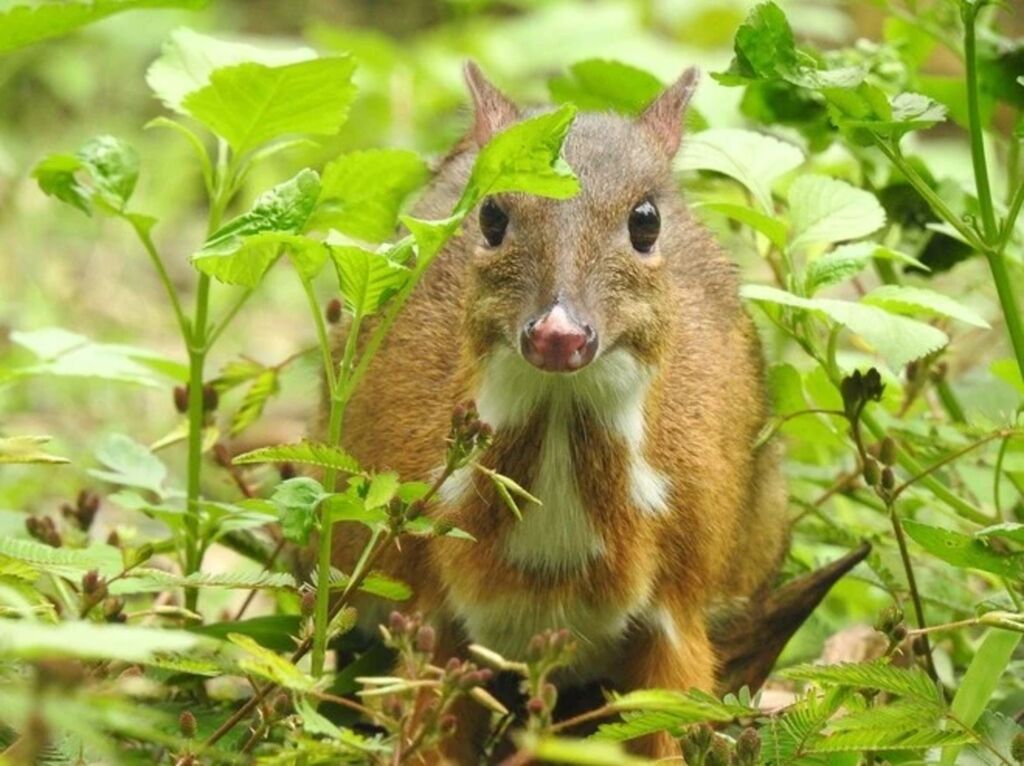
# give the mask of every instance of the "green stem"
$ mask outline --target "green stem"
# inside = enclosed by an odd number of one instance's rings
[[[935,389],[942,405],[952,420],[957,423],[966,423],[966,416],[960,403],[947,380],[943,379],[935,383]]]
[[[1012,285],[1006,260],[1001,250],[986,254],[1001,306],[1020,374],[1024,377],[1024,327]]]
[[[908,584],[909,591],[914,608],[917,625],[919,630],[923,630],[927,628],[923,605],[916,581],[903,528],[898,514],[896,510],[895,498],[891,498],[887,504],[891,521]],[[925,651],[924,653],[929,674],[934,681],[938,678],[933,659],[929,640],[926,633],[922,633],[920,637],[924,644]]]
[[[964,29],[964,43],[968,115],[969,120],[971,153],[979,205],[982,219],[982,231],[985,242],[989,244],[996,242],[997,226],[987,165],[984,138],[984,129],[981,123],[976,42],[976,18],[981,3],[965,2],[961,4]]]
[[[219,322],[215,323],[208,334],[207,343],[207,347],[211,347],[231,323],[241,309],[253,294],[253,289],[246,289],[224,315]]]
[[[177,292],[172,283],[163,261],[152,240],[148,227],[138,221],[135,216],[126,216],[141,242],[156,270],[162,284],[167,294],[179,325],[183,340],[187,345],[190,340],[190,327],[181,305]]]

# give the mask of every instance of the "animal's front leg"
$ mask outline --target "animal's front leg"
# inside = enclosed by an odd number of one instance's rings
[[[714,656],[703,621],[695,611],[673,613],[668,607],[661,607],[656,610],[652,619],[637,631],[626,644],[623,665],[622,686],[624,691],[648,688],[656,688],[683,691],[696,688],[710,693],[714,687]],[[679,758],[681,754],[678,742],[667,733],[660,733],[635,740],[629,744],[629,751],[652,758]]]

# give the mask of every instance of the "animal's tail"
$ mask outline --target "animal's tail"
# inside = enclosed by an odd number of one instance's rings
[[[836,582],[865,558],[871,550],[870,544],[864,543],[858,548],[822,568],[793,579],[765,596],[758,609],[748,609],[725,620],[713,620],[710,628],[711,638],[719,658],[719,672],[718,693],[723,694],[736,691],[746,685],[753,692],[763,684],[778,657],[792,636],[806,620]]]

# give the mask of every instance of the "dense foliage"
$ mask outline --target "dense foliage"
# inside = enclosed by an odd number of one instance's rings
[[[678,734],[688,764],[1024,763],[1024,663],[1018,648],[1024,628],[1024,279],[1024,40],[1005,35],[1015,15],[985,2],[883,3],[882,42],[847,42],[849,17],[829,6],[730,5],[609,2],[451,2],[426,26],[400,42],[370,29],[317,22],[303,31],[311,46],[173,29],[144,77],[163,109],[127,108],[137,127],[80,119],[101,134],[40,123],[48,149],[37,147],[33,124],[5,110],[16,153],[0,152],[6,200],[4,274],[16,274],[0,318],[12,326],[0,365],[0,763],[416,763],[454,735],[451,706],[465,696],[492,712],[496,749],[514,743],[508,762],[633,763],[620,743],[657,730]],[[637,690],[567,723],[555,721],[553,673],[575,649],[564,630],[536,637],[529,657],[501,657],[475,646],[470,660],[433,665],[434,629],[401,609],[412,588],[374,569],[381,551],[409,535],[471,537],[424,514],[445,480],[467,465],[487,473],[515,515],[532,499],[525,489],[476,463],[491,435],[470,404],[455,408],[443,469],[431,485],[365,469],[340,447],[346,405],[423,272],[486,194],[511,190],[560,199],[576,194],[578,181],[559,153],[577,108],[638,113],[691,59],[718,60],[692,113],[677,168],[692,205],[744,267],[743,295],[763,330],[777,415],[761,438],[784,437],[795,527],[784,579],[802,574],[867,540],[874,548],[793,640],[766,692],[715,697],[681,690]],[[188,0],[97,0],[1,6],[0,51],[13,103],[34,119],[83,59],[107,56],[58,37],[112,14],[135,8],[142,19],[202,5]],[[442,150],[460,131],[458,62],[470,53],[527,96],[546,72],[552,109],[499,133],[481,152],[462,196],[444,220],[421,220],[404,213],[430,175],[425,155]],[[22,280],[47,284],[40,263],[70,261],[84,237],[102,243],[85,270],[62,272],[88,285],[73,304],[60,290],[23,291]],[[370,540],[352,573],[331,567],[331,528],[340,521],[368,526]],[[356,635],[352,596],[359,590],[396,603],[376,642]],[[527,705],[515,720],[485,688],[496,670],[519,675]],[[288,417],[311,418],[318,375],[327,381],[326,439],[312,442]],[[329,329],[346,314],[351,330],[339,361],[331,357]],[[580,740],[567,732],[579,721],[601,721],[594,735]],[[82,212],[91,219],[70,232],[66,220]],[[119,40],[136,32],[127,25],[110,27]],[[594,55],[603,46],[631,64]],[[134,83],[112,84],[141,99]],[[123,313],[103,304],[128,299]]]

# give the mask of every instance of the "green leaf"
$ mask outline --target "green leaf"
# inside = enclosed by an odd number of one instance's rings
[[[927,266],[911,256],[870,242],[857,242],[840,246],[809,262],[804,277],[807,292],[811,294],[824,287],[841,282],[859,273],[875,258],[900,261],[925,271],[929,270]]]
[[[48,436],[19,436],[15,437],[0,437],[0,464],[22,463],[65,464],[71,462],[66,458],[54,455],[40,448],[52,439]]]
[[[110,592],[123,595],[139,593],[160,592],[173,588],[211,588],[248,590],[259,589],[274,589],[295,590],[296,582],[292,575],[282,572],[271,572],[263,570],[223,572],[219,573],[197,572],[187,576],[183,576],[149,568],[135,568],[124,577],[110,585]]]
[[[794,238],[790,246],[795,250],[812,245],[838,242],[864,237],[878,230],[885,224],[885,211],[872,194],[842,181],[819,175],[801,175],[790,186],[788,198]]]
[[[755,6],[737,30],[734,42],[734,58],[727,73],[713,75],[716,79],[732,83],[738,78],[751,79],[778,79],[794,72],[798,65],[797,53],[793,33],[785,14],[774,2],[765,2]]]
[[[1011,358],[1006,358],[997,360],[992,362],[989,368],[991,373],[997,378],[1012,386],[1020,394],[1024,395],[1024,379],[1015,359]]]
[[[705,693],[694,691],[684,692],[661,689],[645,689],[628,693],[614,698],[609,704],[615,709],[626,714],[624,722],[601,725],[595,737],[599,739],[628,740],[658,731],[679,731],[682,727],[699,722],[727,722],[739,717],[755,715],[755,711],[744,705],[724,703]]]
[[[628,115],[639,115],[662,92],[664,85],[658,78],[646,71],[621,62],[602,59],[588,59],[571,65],[567,74],[554,77],[548,81],[548,87],[552,100],[557,103],[573,103],[580,109],[590,111],[613,111]]]
[[[891,314],[881,309],[857,303],[821,298],[808,299],[772,287],[748,284],[741,287],[741,295],[747,299],[763,303],[790,306],[819,313],[846,327],[861,337],[894,366],[901,367],[908,362],[941,348],[948,342],[948,338],[941,330],[919,322]]]
[[[114,576],[122,571],[122,560],[120,551],[116,548],[103,544],[94,544],[87,548],[55,548],[33,540],[5,536],[0,538],[0,557],[6,557],[30,566],[34,570],[56,575],[71,580],[79,580],[84,573],[95,568],[104,576]]]
[[[262,413],[268,401],[279,392],[279,371],[271,367],[259,374],[245,392],[242,403],[231,419],[229,434],[236,436],[258,420]]]
[[[146,80],[153,92],[167,107],[180,114],[188,114],[182,103],[186,96],[207,86],[213,71],[247,62],[254,62],[272,67],[314,59],[317,54],[310,48],[290,46],[278,48],[258,47],[250,44],[223,40],[201,34],[187,28],[178,28],[163,46],[162,55],[147,69]]]
[[[381,242],[394,236],[399,211],[405,199],[428,179],[429,171],[423,160],[412,151],[377,149],[344,154],[324,166],[319,204],[309,228],[322,230],[333,228],[347,235],[370,242]]]
[[[564,105],[555,110],[514,124],[491,139],[479,152],[463,194],[455,209],[462,213],[468,212],[486,195],[507,192],[518,192],[559,199],[571,197],[577,193],[579,184],[571,169],[561,156],[561,148],[575,117],[576,107]]]
[[[958,301],[935,291],[923,288],[894,285],[883,285],[873,290],[861,299],[862,303],[878,306],[894,313],[922,313],[953,318],[976,327],[990,328],[989,324],[975,312]]]
[[[250,211],[234,219],[215,232],[192,258],[193,264],[201,271],[225,283],[255,287],[283,249],[288,249],[302,272],[316,273],[325,256],[322,244],[297,235],[306,225],[316,205],[320,190],[319,175],[306,168],[291,179],[276,186],[259,196]]]
[[[360,591],[392,601],[405,601],[411,598],[413,592],[410,586],[399,580],[381,572],[369,572],[358,587]],[[332,568],[331,573],[330,584],[331,590],[344,590],[350,582],[350,576]]]
[[[237,456],[232,460],[236,464],[247,464],[271,462],[288,462],[313,465],[346,473],[359,474],[361,469],[356,459],[340,448],[318,442],[306,440],[296,444],[275,445],[250,451]]]
[[[763,213],[744,205],[721,202],[706,202],[693,205],[696,210],[710,210],[749,226],[756,231],[766,236],[773,245],[780,250],[785,249],[788,232],[788,227],[785,221]]]
[[[296,477],[285,481],[278,485],[271,497],[271,501],[278,510],[281,518],[282,532],[286,539],[301,544],[306,544],[317,523],[317,509],[321,501],[328,497],[320,483],[309,477]]]
[[[937,687],[926,674],[916,668],[902,668],[894,666],[885,659],[861,663],[841,663],[826,666],[802,665],[784,669],[781,673],[784,677],[794,680],[808,681],[823,686],[831,686],[874,689],[932,704],[942,704]]]
[[[630,755],[622,750],[617,743],[607,741],[574,739],[548,735],[535,740],[527,739],[520,744],[523,750],[530,753],[537,762],[575,764],[579,766],[634,766],[653,762],[641,757]]]
[[[275,66],[249,62],[213,70],[209,76],[209,84],[185,96],[181,104],[186,111],[228,142],[237,153],[242,154],[278,137],[295,134],[334,135],[344,122],[355,93],[351,78],[355,68],[355,62],[348,56],[334,56]]]
[[[1006,522],[986,527],[976,532],[975,536],[981,538],[996,537],[1012,541],[1024,545],[1024,524],[1013,522]]]
[[[985,540],[944,529],[905,519],[903,525],[908,535],[921,546],[940,559],[958,568],[976,569],[993,573],[1012,580],[1024,578],[1024,554],[1002,554],[990,547]]]
[[[409,230],[417,244],[419,259],[431,260],[451,237],[457,232],[463,219],[463,215],[456,215],[448,218],[437,220],[425,220],[414,218],[410,216],[401,216],[400,220]]]
[[[233,633],[245,635],[255,640],[268,649],[280,652],[292,651],[295,647],[295,641],[292,637],[299,634],[301,619],[298,615],[275,614],[251,618],[245,620],[214,623],[189,627],[189,631],[215,638],[226,640],[229,633]]]
[[[58,328],[44,328],[27,332],[15,331],[10,334],[11,341],[28,349],[41,360],[36,364],[15,369],[12,374],[17,377],[45,375],[49,376],[90,378],[165,388],[169,378],[180,382],[187,380],[187,368],[147,350],[115,344],[96,343],[81,335]]]
[[[240,633],[232,633],[228,635],[228,640],[244,651],[244,655],[238,660],[238,665],[244,672],[270,681],[285,688],[301,692],[313,691],[316,687],[316,681],[301,671],[287,659],[264,647],[248,636]]]
[[[870,136],[876,136],[888,141],[895,141],[908,132],[928,128],[946,119],[946,108],[924,95],[915,93],[902,93],[890,98],[878,87],[865,82],[854,88],[823,88],[822,92],[828,101],[830,115],[834,124],[849,135],[855,143],[867,145],[871,143]]]
[[[395,496],[399,487],[399,477],[395,472],[374,474],[371,478],[365,496],[365,504],[367,509],[373,509],[387,506]]]
[[[751,131],[729,128],[714,128],[701,132],[685,141],[677,160],[677,166],[684,170],[712,171],[726,175],[740,183],[750,191],[761,211],[769,216],[774,215],[774,206],[772,202],[772,185],[778,178],[801,165],[804,161],[803,152],[795,146],[775,138]]]
[[[102,212],[116,214],[123,211],[134,190],[139,175],[139,161],[135,150],[126,143],[112,136],[105,135],[90,139],[73,155],[58,154],[47,157],[34,168],[33,173],[42,191],[78,208],[87,214],[98,208]],[[87,184],[79,179],[79,174],[84,174]]]
[[[113,434],[104,439],[96,451],[96,457],[106,470],[91,469],[89,473],[96,478],[118,485],[136,487],[148,490],[161,497],[165,492],[163,483],[167,475],[167,467],[148,448],[121,434]]]
[[[206,0],[91,0],[87,2],[72,2],[12,5],[0,13],[0,54],[48,39],[65,35],[81,27],[120,12],[148,8],[179,8],[193,10],[206,6]]]
[[[966,727],[973,727],[991,700],[1022,637],[1020,633],[998,630],[990,630],[985,635],[956,691],[950,710],[956,720]],[[942,766],[951,766],[956,763],[959,748],[948,747],[943,750],[941,761]]]
[[[406,284],[411,273],[409,269],[393,262],[383,253],[372,252],[353,246],[336,246],[331,248],[331,256],[335,265],[339,282],[348,310],[357,315],[366,316],[375,313],[396,293]]]
[[[76,621],[50,625],[22,620],[4,620],[4,628],[0,633],[0,656],[28,659],[59,657],[145,663],[161,653],[181,653],[193,651],[204,645],[209,645],[210,640],[187,631]]]

